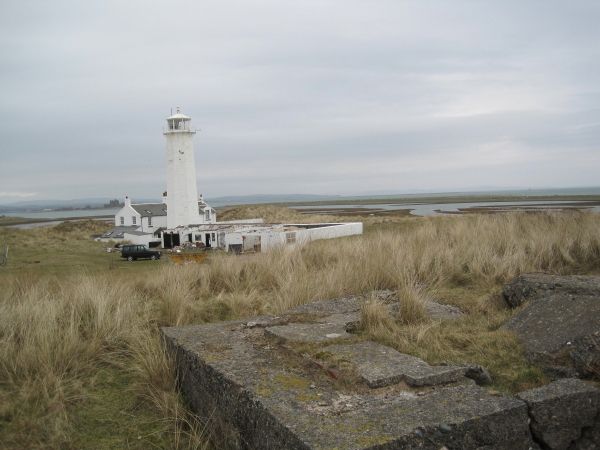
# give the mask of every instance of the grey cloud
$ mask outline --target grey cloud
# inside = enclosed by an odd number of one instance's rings
[[[593,1],[545,2],[338,1],[283,2],[274,0],[187,2],[5,2],[0,8],[0,86],[0,192],[39,192],[50,197],[133,194],[148,197],[164,188],[163,121],[172,106],[181,105],[202,131],[195,137],[200,190],[211,195],[281,192],[354,193],[371,190],[448,189],[487,186],[560,186],[597,184],[600,83],[600,3]]]

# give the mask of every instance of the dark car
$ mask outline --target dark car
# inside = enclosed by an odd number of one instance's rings
[[[121,257],[125,258],[129,261],[133,261],[139,258],[148,258],[154,260],[161,258],[161,254],[159,251],[151,250],[145,245],[123,245],[121,248]]]

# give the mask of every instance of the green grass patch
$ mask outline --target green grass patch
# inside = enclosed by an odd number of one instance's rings
[[[73,420],[72,448],[93,450],[125,448],[130,449],[168,448],[170,439],[170,427],[160,415],[137,395],[132,386],[135,382],[132,376],[121,370],[111,367],[101,368],[96,372],[92,385],[87,391],[84,397],[72,410],[70,414]]]

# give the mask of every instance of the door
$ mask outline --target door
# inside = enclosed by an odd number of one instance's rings
[[[206,233],[205,236],[205,242],[206,248],[210,248],[211,246],[211,235],[210,233]]]

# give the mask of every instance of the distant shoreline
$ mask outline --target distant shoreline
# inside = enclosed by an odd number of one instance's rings
[[[229,208],[255,206],[270,206],[289,207],[306,214],[367,215],[374,215],[401,214],[410,215],[412,205],[439,205],[458,203],[463,204],[467,203],[536,202],[539,209],[554,209],[600,207],[600,195],[495,195],[491,194],[465,195],[455,195],[421,197],[409,196],[383,197],[310,201],[304,202],[270,202],[221,206],[217,207],[217,211]],[[66,221],[112,219],[114,214],[102,214],[96,215],[38,218],[31,218],[16,216],[4,216],[0,215],[0,227],[5,227],[37,224],[41,225],[58,223]],[[450,211],[441,213],[447,214],[485,212],[498,212],[508,209],[517,211],[527,209],[521,205],[509,205],[503,204],[496,208],[492,205],[477,207],[466,207],[454,212]],[[396,205],[400,207],[393,210],[385,210],[353,207],[352,205]],[[328,208],[333,205],[339,206],[348,205],[348,208]],[[545,202],[566,202],[560,206]]]
[[[535,195],[531,196],[523,195],[460,195],[421,197],[408,196],[404,197],[369,198],[355,199],[331,200],[300,202],[270,203],[271,204],[285,206],[315,206],[336,204],[338,205],[349,204],[353,205],[386,204],[435,204],[458,203],[483,202],[536,201],[569,201],[592,202],[600,202],[600,195]],[[233,206],[243,206],[241,205],[230,205]]]
[[[0,215],[0,227],[13,227],[23,225],[39,224],[39,226],[43,226],[45,224],[61,223],[67,221],[96,220],[109,219],[113,219],[115,216],[105,215],[76,217],[52,218],[47,219],[43,218],[32,218],[18,217],[4,216]]]

